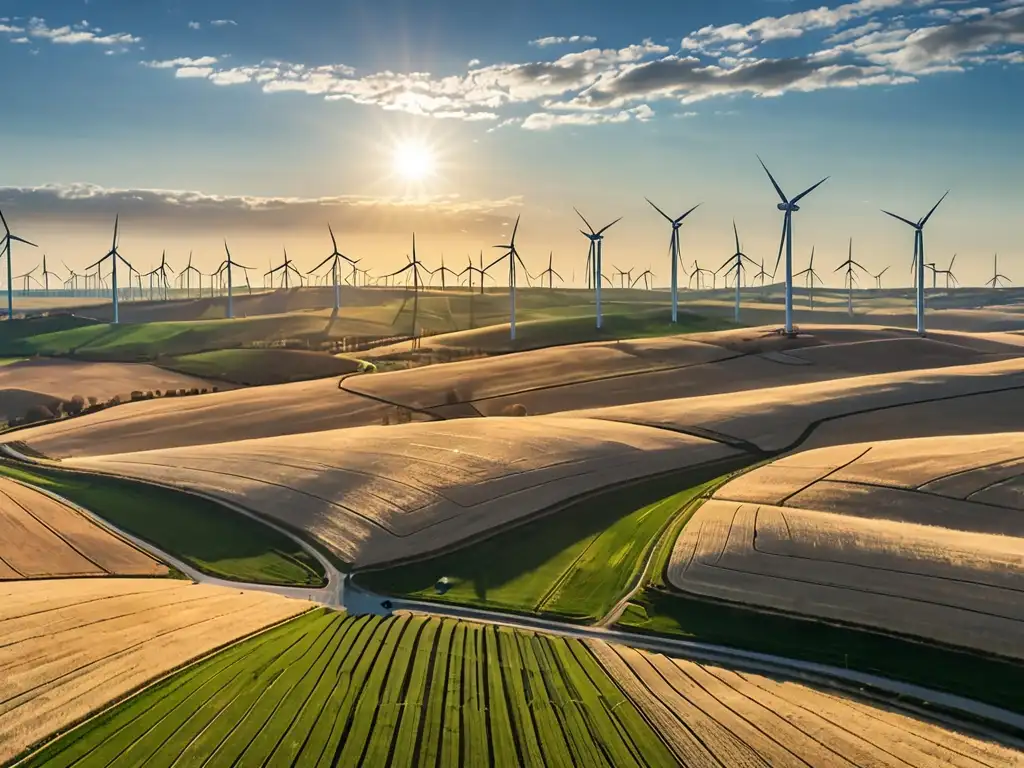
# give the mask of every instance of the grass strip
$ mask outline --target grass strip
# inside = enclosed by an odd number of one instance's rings
[[[392,765],[410,765],[421,737],[421,728],[430,690],[432,666],[438,657],[438,648],[443,624],[437,620],[424,623],[414,652],[413,663],[403,688],[397,697],[389,700],[390,704],[400,707],[397,725],[394,729],[394,737],[390,739],[387,750],[382,751],[379,745],[385,741],[374,736],[374,748],[364,761],[369,765],[385,764]]]
[[[406,756],[396,755],[396,763],[401,764],[398,758],[404,758],[405,765],[437,766],[440,758],[449,675],[449,666],[453,660],[453,638],[461,625],[454,621],[443,621],[439,630],[437,646],[433,661],[433,666],[429,682],[429,696],[422,701],[420,707],[423,712],[423,723],[415,751]]]
[[[0,462],[0,474],[58,494],[208,575],[236,581],[279,585],[320,587],[326,583],[322,564],[293,539],[255,520],[209,500],[161,487],[108,476],[67,472],[58,469]]]

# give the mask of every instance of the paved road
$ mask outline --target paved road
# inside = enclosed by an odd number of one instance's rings
[[[887,699],[901,708],[958,727],[989,735],[1018,748],[1024,748],[1024,739],[1008,738],[1004,730],[996,733],[974,725],[967,725],[930,707],[983,719],[1024,735],[1024,715],[954,695],[857,671],[699,642],[633,633],[601,626],[582,626],[554,620],[446,604],[387,597],[369,592],[351,583],[347,574],[343,574],[317,549],[292,532],[221,498],[172,486],[167,487],[214,501],[271,527],[294,540],[322,564],[328,579],[327,586],[317,589],[254,584],[220,579],[202,573],[156,547],[120,529],[93,513],[50,491],[32,486],[50,497],[79,511],[97,524],[123,537],[153,556],[173,566],[196,582],[233,588],[265,591],[288,597],[304,599],[357,614],[387,615],[399,611],[462,619],[559,635],[579,639],[599,639],[678,657],[740,667],[749,670]],[[33,462],[7,445],[0,444],[0,452],[24,461]],[[907,699],[932,705],[924,707],[908,704]]]

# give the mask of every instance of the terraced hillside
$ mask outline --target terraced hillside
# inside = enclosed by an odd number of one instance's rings
[[[311,604],[270,594],[198,585],[179,580],[114,578],[0,582],[0,732],[0,763],[4,763],[24,749],[187,662],[221,646],[309,609]]]
[[[690,521],[676,543],[667,574],[672,585],[686,593],[850,623],[1024,660],[1024,525],[1020,522],[1024,503],[1024,433],[1001,433],[846,445],[794,454],[741,476],[721,487]]]

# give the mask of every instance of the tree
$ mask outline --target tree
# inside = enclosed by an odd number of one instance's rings
[[[70,400],[65,403],[64,410],[70,416],[76,416],[81,414],[85,407],[86,403],[85,398],[76,394]]]
[[[98,398],[94,396],[89,396],[88,398],[88,402],[90,407],[95,407],[98,403]]]
[[[24,418],[24,423],[32,423],[51,420],[54,418],[54,414],[46,405],[40,404],[36,404],[27,409]]]

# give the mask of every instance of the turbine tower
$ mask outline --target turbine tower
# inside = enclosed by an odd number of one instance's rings
[[[179,283],[183,283],[186,291],[187,298],[190,298],[191,282],[190,273],[195,272],[199,278],[199,296],[201,299],[202,279],[202,275],[199,270],[192,266],[192,253],[190,250],[187,266],[178,276]]]
[[[757,157],[769,178],[781,201],[777,206],[778,210],[785,212],[778,256],[772,275],[773,281],[784,249],[786,253],[785,280],[785,317],[784,334],[793,336],[792,316],[792,281],[793,277],[792,262],[792,222],[793,214],[800,210],[798,202],[830,178],[826,177],[789,200],[761,159]]]
[[[760,285],[763,290],[766,277],[770,277],[764,268],[764,259],[761,259],[760,270],[753,278],[752,281],[760,280]]]
[[[915,222],[890,212],[883,209],[883,213],[906,224],[914,229],[914,259],[912,263],[912,271],[917,270],[916,295],[917,332],[920,336],[925,336],[925,317],[924,284],[925,277],[923,229],[929,219],[941,203],[949,193],[948,189],[939,200],[924,217]]]
[[[677,323],[678,313],[678,269],[682,258],[679,245],[679,230],[685,218],[702,204],[699,203],[675,219],[669,216],[659,208],[649,199],[645,198],[649,204],[671,224],[672,228],[670,242],[671,264],[671,283],[670,287],[672,304],[671,313],[671,323]]]
[[[13,320],[14,316],[13,307],[13,292],[14,278],[12,274],[12,242],[17,241],[33,247],[37,247],[35,244],[12,233],[1,210],[0,213],[0,223],[2,223],[4,230],[4,234],[0,241],[3,247],[0,250],[0,257],[6,249],[7,263],[7,286],[8,308],[8,321]]]
[[[529,281],[531,276],[517,251],[515,244],[515,238],[521,216],[517,217],[509,243],[496,245],[493,247],[506,249],[504,254],[493,261],[485,268],[485,272],[506,258],[509,260],[510,311],[510,339],[515,342],[516,336],[516,291],[517,263],[522,267]]]
[[[27,296],[30,289],[30,281],[35,283],[41,287],[41,285],[34,275],[39,268],[38,264],[29,271],[21,275],[15,276],[15,280],[21,279],[24,280],[23,296]]]
[[[119,324],[119,303],[117,274],[117,264],[119,259],[131,270],[135,268],[117,251],[118,241],[119,215],[116,215],[111,249],[100,259],[86,269],[97,268],[97,282],[100,282],[100,271],[103,263],[106,259],[111,258],[111,281],[113,308],[113,324]]]
[[[706,289],[706,280],[702,277],[705,275],[713,275],[714,273],[709,269],[700,268],[698,262],[694,261],[693,271],[690,275],[690,281],[695,283],[696,290]]]
[[[742,279],[745,267],[744,259],[756,267],[756,263],[742,252],[736,224],[734,219],[733,224],[735,243],[735,252],[714,273],[725,269],[724,278],[728,278],[731,273],[735,273],[735,297],[734,318],[735,322],[740,322],[741,293]]]
[[[651,281],[654,277],[654,273],[648,268],[634,279],[630,287],[634,287],[641,279],[644,280],[645,290],[651,290]]]
[[[412,337],[416,337],[416,325],[418,310],[418,297],[422,279],[419,274],[423,264],[418,259],[416,252],[416,246],[415,233],[412,235],[412,257],[404,267],[392,273],[383,276],[386,285],[387,278],[396,279],[398,275],[411,271],[413,286],[413,296]],[[392,323],[394,325],[403,312],[408,300],[408,289],[406,295]]]
[[[837,272],[845,268],[844,283],[848,290],[848,312],[851,318],[854,314],[852,296],[853,289],[856,279],[854,268],[860,268],[865,274],[870,274],[867,269],[854,260],[852,256],[852,236],[849,242],[849,250],[848,259],[837,267],[833,272]]]
[[[165,249],[162,253],[161,263],[155,271],[159,275],[163,290],[163,300],[168,301],[168,283],[167,272],[168,268],[174,274],[174,270],[166,262],[166,253]]]
[[[945,275],[945,288],[949,291],[951,282],[953,283],[953,287],[956,287],[959,283],[952,269],[957,254],[954,254],[947,269],[937,271],[937,273]]]
[[[1004,281],[1008,284],[1012,282],[1010,279],[1000,273],[998,269],[998,255],[994,254],[994,277],[985,283],[993,289],[1000,288],[1000,281]]]
[[[467,254],[468,266],[457,275],[460,279],[463,274],[467,275],[469,289],[471,294],[473,289],[473,273],[480,274],[480,294],[484,294],[484,277],[491,277],[483,268],[482,250],[480,256],[480,267],[474,266],[470,257]]]
[[[226,314],[228,319],[234,318],[233,309],[233,291],[232,266],[243,269],[249,294],[251,295],[251,287],[248,276],[248,271],[250,268],[233,261],[225,238],[224,244],[226,254],[226,258],[213,274],[220,275],[226,272],[227,288],[227,310]]]
[[[603,240],[603,234],[616,223],[621,220],[621,216],[597,231],[592,227],[578,210],[574,208],[575,211],[587,227],[590,232],[579,231],[590,240],[590,252],[588,256],[588,263],[594,274],[594,282],[596,313],[596,328],[600,329],[602,325],[601,295],[602,289],[601,280],[604,276],[602,272]]]

